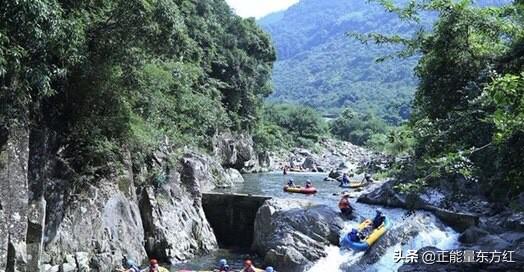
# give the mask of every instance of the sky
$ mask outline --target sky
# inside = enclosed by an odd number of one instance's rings
[[[286,9],[290,6],[300,1],[298,0],[226,0],[227,3],[234,9],[236,13],[242,17],[253,17],[260,18],[270,13]]]

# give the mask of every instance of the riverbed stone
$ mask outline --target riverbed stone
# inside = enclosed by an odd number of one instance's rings
[[[331,244],[338,244],[339,239],[339,235],[344,223],[338,212],[325,205],[319,205],[309,201],[286,200],[280,199],[273,199],[267,201],[258,211],[255,219],[254,238],[252,248],[262,256],[264,257],[265,262],[274,266],[277,270],[293,272],[296,271],[303,271],[312,265],[316,261],[322,257],[326,256],[325,246]]]

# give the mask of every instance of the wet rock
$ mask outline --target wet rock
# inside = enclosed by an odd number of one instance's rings
[[[473,227],[470,227],[462,233],[461,234],[458,238],[458,240],[462,243],[473,243],[477,242],[480,238],[489,234],[487,231],[475,226],[471,226]]]
[[[343,226],[343,221],[337,212],[329,207],[324,205],[317,205],[309,201],[283,200],[276,200],[269,200],[258,210],[255,221],[255,232],[252,248],[262,256],[264,257],[265,262],[271,264],[279,270],[284,271],[303,271],[312,265],[314,261],[326,256],[325,246],[329,244],[338,244],[339,238],[339,234]]]
[[[150,186],[143,189],[140,201],[140,212],[142,217],[145,236],[145,247],[149,255],[168,262],[173,261],[184,260],[198,254],[202,254],[218,247],[216,239],[202,209],[202,200],[201,187],[203,182],[202,178],[206,176],[206,166],[199,161],[194,159],[194,155],[185,156],[181,159],[178,171],[171,169],[168,174],[167,182],[158,188]]]

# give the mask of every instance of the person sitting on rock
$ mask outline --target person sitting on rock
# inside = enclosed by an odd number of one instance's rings
[[[122,261],[123,269],[120,269],[117,271],[122,272],[140,272],[140,269],[133,260],[127,259],[128,258],[124,256],[123,260]]]
[[[213,270],[215,271],[222,272],[226,272],[230,271],[230,268],[228,264],[227,265],[227,260],[225,259],[220,259],[218,265],[218,269]]]
[[[293,179],[289,179],[287,185],[289,187],[296,187],[296,185],[294,183]]]
[[[246,259],[244,262],[244,266],[242,270],[240,271],[243,272],[256,272],[256,270],[252,263],[253,262],[249,259]]]
[[[311,188],[312,187],[312,183],[311,180],[307,179],[309,180],[306,181],[305,188]]]
[[[170,272],[166,268],[160,267],[157,260],[156,259],[152,259],[151,258],[149,267],[141,271],[142,272]]]
[[[352,213],[353,209],[350,204],[349,197],[350,196],[349,193],[345,192],[340,200],[338,205],[342,215],[346,216],[350,216]]]
[[[375,217],[372,222],[373,226],[373,228],[377,228],[381,226],[384,222],[385,221],[385,217],[382,212],[381,210],[376,210],[376,214]]]

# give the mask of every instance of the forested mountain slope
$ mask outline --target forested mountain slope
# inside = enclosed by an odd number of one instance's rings
[[[277,59],[273,74],[275,89],[271,99],[275,101],[285,101],[305,104],[329,112],[337,112],[342,108],[349,107],[359,112],[369,111],[377,114],[393,125],[409,117],[410,103],[415,89],[416,81],[412,72],[418,57],[400,60],[395,59],[376,64],[376,59],[389,54],[396,49],[391,46],[379,46],[372,44],[365,45],[354,39],[349,38],[345,33],[352,32],[365,33],[376,32],[386,34],[400,34],[408,36],[418,28],[414,24],[403,22],[394,14],[388,13],[382,6],[362,0],[303,0],[285,11],[271,14],[259,20],[258,24],[271,34],[277,50]],[[502,1],[481,1],[483,5],[492,5]],[[426,14],[422,21],[429,21],[423,26],[428,26],[432,16]]]

